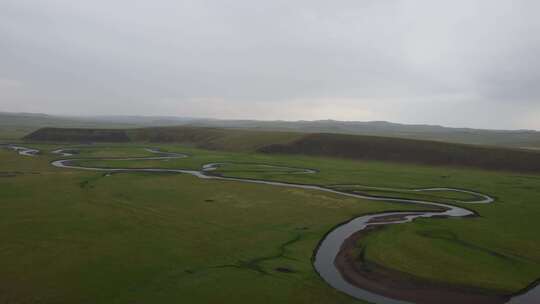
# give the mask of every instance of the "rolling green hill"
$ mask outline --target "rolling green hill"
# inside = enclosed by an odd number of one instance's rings
[[[485,169],[531,172],[540,172],[540,153],[532,151],[504,148],[486,147],[471,145],[446,143],[434,141],[426,141],[385,137],[363,136],[336,134],[309,134],[289,143],[268,145],[258,150],[259,152],[285,154],[298,154],[316,156],[338,157],[352,159],[415,163],[433,165],[443,165],[473,167]]]
[[[270,144],[283,144],[299,138],[306,135],[301,133],[263,131],[241,130],[210,128],[180,127],[156,127],[152,128],[120,129],[88,129],[66,128],[43,128],[29,134],[22,139],[27,141],[58,142],[76,142],[80,143],[103,142],[139,142],[162,143],[180,143],[185,145],[214,150],[237,151],[255,151]]]
[[[305,121],[267,121],[245,120],[219,120],[201,119],[188,122],[192,126],[250,129],[255,130],[266,130],[311,133],[322,133],[345,134],[390,137],[416,139],[480,145],[501,146],[521,148],[528,147],[540,147],[540,132],[532,130],[493,130],[466,128],[454,128],[435,125],[415,124],[402,124],[383,121],[345,121],[327,120]]]
[[[20,113],[0,113],[0,139],[17,139],[29,133],[44,127],[77,128],[124,128],[168,127],[177,126],[192,127],[223,128],[233,130],[274,131],[298,133],[322,133],[345,134],[404,138],[480,145],[501,146],[519,148],[540,148],[540,132],[532,130],[490,130],[466,128],[454,128],[432,125],[412,125],[378,121],[363,122],[355,121],[318,120],[314,121],[270,121],[203,119],[179,117],[151,116],[59,116],[42,114]]]
[[[370,160],[437,165],[463,166],[494,170],[504,170],[526,172],[540,172],[540,152],[449,143],[395,138],[324,133],[316,134],[211,128],[179,127],[157,127],[155,128],[121,129],[87,129],[43,128],[24,137],[25,140],[35,142],[75,142],[79,143],[102,142],[123,142],[177,143],[205,149],[230,151],[257,152],[272,154],[290,154],[331,157],[365,160]]]

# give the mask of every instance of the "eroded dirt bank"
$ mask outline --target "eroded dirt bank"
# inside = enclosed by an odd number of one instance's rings
[[[368,262],[364,259],[362,249],[357,246],[359,240],[360,240],[368,234],[381,229],[385,226],[369,226],[363,230],[356,233],[345,240],[335,260],[335,265],[346,280],[350,283],[360,288],[391,298],[421,304],[431,304],[435,303],[444,304],[493,304],[506,303],[510,298],[509,296],[499,295],[493,292],[458,286],[454,286],[427,281],[398,271],[393,270]]]

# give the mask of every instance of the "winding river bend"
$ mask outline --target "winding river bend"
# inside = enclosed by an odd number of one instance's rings
[[[90,167],[76,165],[76,161],[93,160],[163,160],[189,157],[185,154],[165,152],[151,148],[145,148],[149,152],[153,153],[157,156],[143,157],[113,158],[71,158],[56,160],[51,163],[54,167],[84,170],[110,172],[163,172],[189,174],[202,179],[211,179],[231,181],[321,191],[359,199],[421,205],[432,208],[436,207],[439,211],[425,211],[385,212],[357,217],[348,222],[338,226],[328,233],[320,243],[315,253],[313,261],[315,269],[319,274],[330,286],[355,298],[378,304],[410,304],[414,302],[377,293],[357,286],[345,278],[342,272],[336,265],[336,260],[345,242],[355,234],[376,226],[391,225],[410,222],[418,218],[443,217],[460,217],[475,216],[474,212],[468,209],[447,204],[422,200],[380,197],[347,192],[321,186],[242,178],[218,176],[211,173],[227,163],[210,163],[202,166],[201,170],[146,168],[142,169]],[[540,304],[540,288],[539,284],[534,284],[529,288],[518,295],[508,298],[507,304]],[[489,204],[495,200],[488,195],[468,190],[448,188],[429,188],[412,190],[418,192],[452,191],[473,195],[478,200],[466,202],[470,204]],[[262,164],[258,166],[292,170],[292,174],[316,174],[317,170],[299,168],[283,167]],[[13,145],[6,146],[24,156],[36,156],[40,150]],[[73,156],[72,150],[60,149],[51,152],[66,157]],[[389,190],[400,190],[398,189],[382,188]]]

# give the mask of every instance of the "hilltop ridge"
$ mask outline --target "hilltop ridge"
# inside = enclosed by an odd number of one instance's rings
[[[87,129],[65,128],[43,128],[25,136],[23,140],[43,142],[116,142],[177,143],[206,149],[230,151],[255,152],[273,154],[290,154],[344,158],[351,159],[385,161],[448,166],[462,166],[493,170],[504,170],[526,172],[540,172],[540,153],[534,151],[439,142],[433,141],[386,137],[322,133],[304,133],[214,128],[186,127],[182,126],[126,129]]]
[[[300,133],[330,133],[360,135],[405,138],[469,144],[513,147],[520,148],[525,147],[540,148],[540,132],[532,130],[493,130],[466,128],[454,128],[435,125],[419,124],[404,124],[382,121],[370,121],[366,122],[358,121],[319,120],[309,121],[284,121],[232,120],[163,116],[127,116],[117,115],[95,116],[59,116],[42,114],[22,113],[0,113],[0,138],[17,138],[43,127],[78,128],[123,128],[164,127],[180,126],[189,127],[204,127],[249,130],[278,131]]]

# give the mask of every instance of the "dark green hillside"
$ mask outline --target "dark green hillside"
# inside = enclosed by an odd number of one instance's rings
[[[297,154],[367,160],[390,161],[396,162],[473,167],[494,170],[503,170],[527,172],[540,172],[540,152],[489,147],[395,138],[337,134],[310,134],[270,131],[261,131],[230,129],[186,127],[156,127],[154,128],[124,129],[78,129],[44,128],[25,136],[24,140],[36,142],[123,142],[175,143],[213,150],[254,152],[285,154]]]
[[[465,128],[455,128],[432,125],[423,125],[403,124],[380,121],[363,122],[359,121],[342,121],[328,120],[306,121],[267,121],[245,120],[206,120],[202,119],[189,122],[191,126],[206,127],[231,128],[253,129],[313,133],[330,133],[402,138],[469,144],[512,147],[516,148],[533,147],[540,147],[540,132],[532,130],[492,130]]]
[[[102,142],[107,142],[111,143],[122,142],[178,143],[213,150],[240,151],[254,151],[270,144],[284,144],[301,137],[305,134],[298,133],[267,131],[237,130],[231,129],[208,128],[194,127],[155,127],[153,128],[123,129],[87,129],[65,128],[43,128],[29,134],[22,139],[27,141],[38,142],[69,142],[84,143],[93,142],[97,143]]]
[[[491,148],[468,145],[394,138],[332,134],[310,134],[287,144],[274,144],[261,148],[258,152],[286,154],[297,154],[348,158],[353,159],[417,163],[433,165],[467,166],[495,170],[503,170],[533,172],[540,172],[540,153],[529,151],[498,148]]]
[[[91,142],[127,142],[131,141],[127,134],[127,130],[117,129],[91,129],[69,128],[42,128],[24,137],[25,140],[56,142],[82,142],[86,143]]]
[[[229,129],[194,127],[157,127],[151,128],[132,129],[127,132],[133,141],[140,142],[165,143],[177,143],[188,144],[196,147],[214,150],[239,151],[254,151],[263,147],[269,144],[284,144],[302,137],[305,134],[286,132],[264,131]]]

